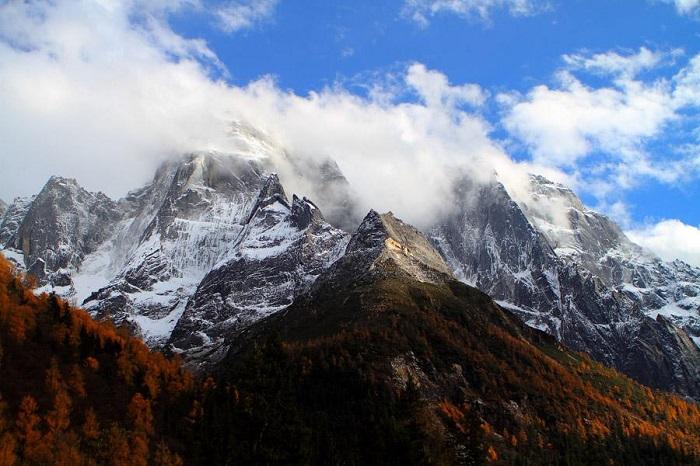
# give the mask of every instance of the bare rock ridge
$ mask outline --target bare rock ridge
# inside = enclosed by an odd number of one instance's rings
[[[362,279],[365,274],[395,275],[406,274],[419,281],[438,283],[452,276],[452,272],[443,259],[422,233],[413,227],[396,218],[392,213],[380,214],[372,209],[366,216],[349,242],[344,255],[329,270],[327,279],[332,281],[351,282]]]

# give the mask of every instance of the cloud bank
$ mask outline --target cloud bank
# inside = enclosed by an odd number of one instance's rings
[[[452,85],[444,75],[417,63],[407,66],[398,78],[399,88],[377,86],[369,97],[360,97],[337,85],[302,96],[280,89],[271,77],[263,77],[242,87],[233,86],[218,78],[222,65],[204,41],[183,38],[168,27],[167,12],[189,6],[170,3],[144,10],[139,2],[78,3],[62,0],[54,3],[10,3],[0,12],[0,82],[1,117],[0,142],[4,170],[11,174],[0,196],[35,193],[52,173],[75,177],[89,189],[103,189],[115,197],[146,181],[162,158],[194,150],[236,150],[236,142],[229,136],[231,121],[242,121],[266,133],[295,155],[335,159],[360,197],[361,209],[393,210],[415,224],[426,224],[451,203],[449,179],[455,168],[464,167],[484,179],[515,164],[489,136],[490,126],[477,112],[487,95],[477,84]],[[411,93],[410,102],[402,97]]]
[[[649,225],[642,228],[628,231],[626,233],[630,239],[640,245],[653,251],[665,260],[681,259],[690,264],[700,267],[700,227],[695,227],[676,220],[664,220],[655,224]]]
[[[676,52],[658,52],[642,49],[635,53],[579,54],[564,57],[557,87],[537,86],[524,95],[507,93],[496,96],[503,113],[503,124],[515,141],[528,147],[532,156],[516,163],[492,135],[493,125],[485,116],[495,99],[477,84],[452,84],[446,76],[419,63],[408,64],[399,74],[377,79],[366,96],[360,96],[337,84],[302,96],[280,88],[271,77],[263,77],[242,87],[224,81],[229,72],[203,40],[181,37],[168,24],[169,14],[203,8],[199,1],[126,1],[78,2],[61,0],[35,3],[11,2],[0,7],[0,155],[4,174],[0,197],[34,194],[53,173],[76,178],[83,186],[118,197],[147,181],[161,160],[193,150],[235,151],[241,148],[231,133],[231,122],[242,121],[262,131],[295,156],[335,159],[359,196],[359,209],[391,210],[416,226],[426,226],[452,205],[450,179],[463,170],[477,180],[490,180],[495,171],[514,196],[524,191],[529,171],[584,189],[595,190],[606,203],[605,189],[623,185],[624,164],[635,167],[635,173],[674,180],[700,169],[700,152],[688,145],[678,165],[656,163],[645,151],[643,143],[679,117],[679,112],[699,103],[700,57],[695,57],[670,80],[642,81],[637,75],[672,60]],[[586,177],[579,171],[595,151],[610,151],[607,162]],[[609,86],[595,88],[587,86],[574,74],[581,72],[604,74],[613,80]],[[230,31],[250,26],[243,21],[233,21]],[[623,212],[625,206],[613,199],[608,204]],[[233,2],[224,6],[232,8],[253,3]],[[292,189],[311,189],[298,182]],[[509,2],[483,2],[504,7]]]

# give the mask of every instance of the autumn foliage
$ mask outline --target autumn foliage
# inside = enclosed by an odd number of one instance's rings
[[[35,295],[27,279],[16,275],[8,263],[0,257],[0,465],[27,464],[46,465],[110,464],[114,465],[181,464],[181,459],[173,450],[174,438],[160,433],[168,430],[179,412],[177,406],[189,404],[194,388],[194,379],[177,362],[149,349],[140,341],[106,323],[97,323],[86,314],[51,295]]]
[[[18,275],[0,256],[0,466],[26,464],[86,465],[269,464],[445,464],[700,464],[700,407],[694,402],[652,390],[579,354],[568,351],[547,335],[528,328],[477,291],[457,283],[444,286],[389,280],[321,294],[312,301],[295,303],[291,309],[249,329],[214,373],[196,380],[177,360],[151,350],[125,330],[95,320],[52,295],[34,293],[28,279]]]

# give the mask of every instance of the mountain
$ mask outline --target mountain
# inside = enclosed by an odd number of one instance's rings
[[[73,180],[53,176],[35,197],[15,199],[0,218],[0,247],[4,256],[38,277],[41,290],[53,291],[85,307],[96,319],[108,318],[142,336],[151,347],[165,347],[182,355],[193,366],[206,371],[228,351],[227,338],[264,317],[284,310],[298,297],[314,287],[315,282],[348,248],[351,253],[358,245],[350,243],[348,233],[358,224],[354,190],[332,159],[293,156],[256,129],[237,123],[230,134],[237,148],[233,153],[198,152],[167,160],[157,170],[151,182],[116,201],[84,189]],[[572,349],[582,351],[648,385],[700,399],[700,270],[678,261],[666,263],[631,242],[613,221],[585,207],[570,189],[535,175],[514,195],[500,182],[475,183],[469,175],[454,184],[454,204],[426,234],[442,259],[441,267],[411,265],[421,281],[439,269],[491,296],[531,326],[551,334]],[[286,197],[293,192],[314,196],[312,201],[306,197]],[[375,222],[390,225],[392,221],[375,216]],[[366,258],[358,256],[358,268]]]
[[[13,246],[23,252],[28,271],[43,283],[58,287],[71,286],[71,272],[76,270],[86,256],[93,252],[107,238],[120,215],[116,203],[101,193],[90,193],[79,186],[75,180],[59,177],[52,177],[40,192],[32,201],[17,231]]]
[[[680,261],[664,262],[628,239],[616,224],[606,217],[586,208],[571,190],[559,184],[553,183],[540,176],[531,176],[530,199],[524,202],[525,213],[546,237],[558,255],[570,264],[576,263],[589,275],[600,281],[602,285],[621,294],[627,308],[638,307],[651,317],[661,315],[687,330],[692,337],[700,338],[700,270]],[[567,212],[564,222],[553,222],[536,207],[540,203],[557,204]]]
[[[513,464],[692,463],[698,460],[696,446],[700,415],[696,405],[652,391],[578,353],[566,350],[547,334],[527,326],[481,292],[456,280],[438,253],[418,231],[389,214],[370,212],[352,237],[344,255],[318,277],[312,288],[283,312],[273,314],[230,336],[231,347],[213,375],[219,382],[202,404],[203,417],[215,416],[240,448],[231,448],[214,427],[205,430],[208,441],[201,451],[207,463],[270,464]],[[650,413],[668,409],[680,402],[685,420]]]
[[[223,361],[207,378],[195,379],[178,362],[148,349],[142,342],[107,323],[99,323],[54,295],[33,293],[6,260],[0,258],[0,411],[0,458],[4,464],[349,464],[696,464],[700,459],[700,411],[697,405],[668,394],[654,392],[580,354],[563,349],[550,335],[528,327],[481,292],[453,279],[438,255],[416,230],[389,215],[370,214],[350,241],[347,252],[284,312],[274,313],[241,331]]]
[[[318,275],[341,255],[347,242],[347,234],[326,222],[319,209],[308,199],[294,196],[290,204],[277,175],[268,176],[244,224],[243,230],[229,247],[227,254],[201,281],[177,323],[170,340],[174,348],[179,351],[216,345],[228,333],[289,306],[295,298],[309,287]]]
[[[331,215],[339,222],[350,221],[353,209],[348,183],[330,159],[315,161],[290,156],[258,131],[237,124],[231,133],[238,149],[235,153],[206,152],[189,154],[162,163],[150,183],[115,202],[100,193],[90,193],[68,178],[52,177],[36,197],[15,200],[0,220],[0,237],[4,255],[37,277],[43,290],[56,292],[88,310],[94,317],[127,326],[153,346],[171,344],[174,351],[192,352],[217,346],[220,334],[236,321],[247,323],[284,307],[343,251],[348,235],[326,221],[315,203],[305,197],[287,200],[277,169],[309,192],[322,192],[332,201]],[[227,283],[245,276],[246,283]],[[212,294],[223,301],[214,304]],[[178,333],[171,335],[179,322]]]
[[[700,396],[700,352],[689,336],[694,334],[699,314],[697,296],[700,291],[700,271],[680,262],[667,264],[630,242],[616,225],[607,218],[587,209],[569,189],[533,175],[526,200],[516,202],[501,183],[475,184],[466,179],[455,186],[460,202],[449,216],[429,231],[431,239],[460,279],[481,289],[522,318],[528,325],[545,331],[575,350],[582,351],[646,384],[695,397]]]

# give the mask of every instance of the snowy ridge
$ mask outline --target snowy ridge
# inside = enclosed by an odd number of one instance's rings
[[[531,198],[524,202],[524,211],[533,224],[543,233],[558,255],[568,264],[577,264],[584,274],[599,282],[613,293],[621,294],[627,302],[626,307],[639,307],[650,317],[654,319],[661,314],[694,336],[700,336],[700,270],[680,261],[664,262],[653,254],[630,241],[615,223],[606,217],[586,208],[570,189],[539,176],[531,176]],[[558,212],[565,212],[565,217],[558,221],[542,213],[548,210],[539,208],[537,204],[558,203]]]
[[[430,237],[459,278],[485,291],[531,326],[550,333],[572,348],[583,351],[649,385],[700,398],[700,352],[687,336],[697,336],[698,306],[697,296],[700,292],[700,272],[682,262],[664,263],[628,240],[617,226],[607,218],[585,208],[572,191],[538,176],[532,176],[529,197],[515,201],[499,182],[478,185],[466,180],[456,185],[457,197],[461,203],[450,216],[430,231]]]
[[[221,343],[231,331],[243,328],[255,321],[289,306],[295,297],[305,291],[321,272],[333,263],[341,254],[347,241],[347,234],[326,222],[317,207],[306,199],[294,197],[290,205],[276,174],[272,174],[266,179],[241,235],[227,255],[201,282],[173,333],[171,343],[175,349],[199,352],[204,347]]]

